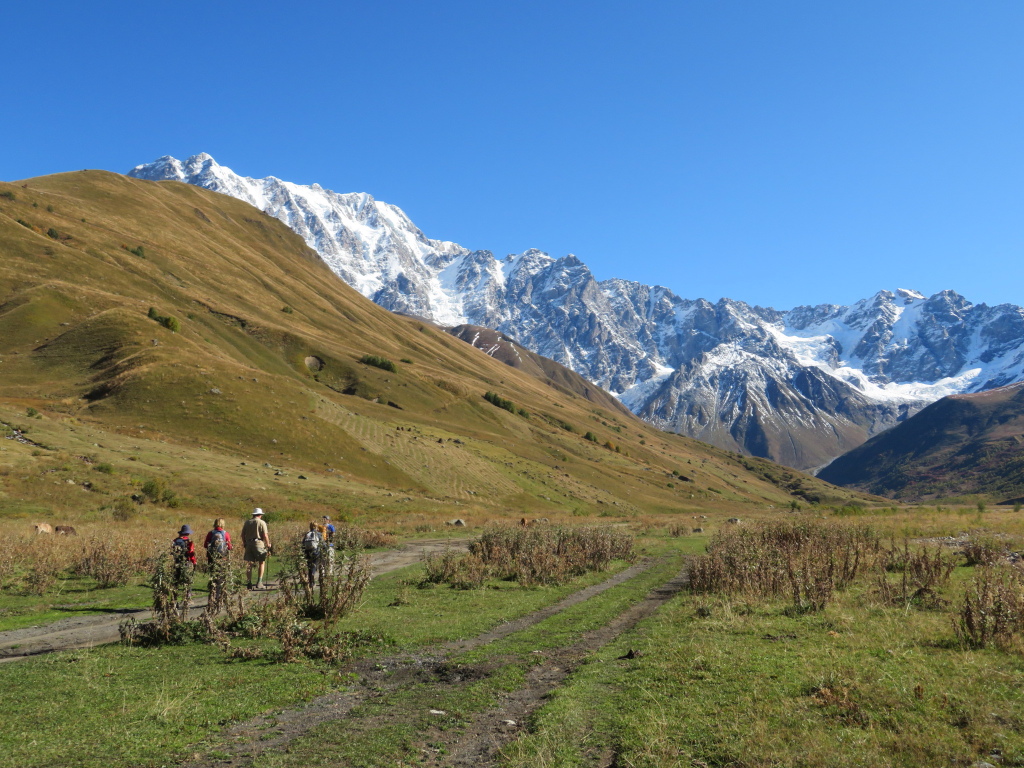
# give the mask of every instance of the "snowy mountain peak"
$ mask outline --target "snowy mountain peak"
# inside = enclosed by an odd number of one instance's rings
[[[924,300],[926,297],[922,294],[916,291],[909,289],[901,289],[896,289],[896,295],[903,299],[905,304],[909,304],[919,300]]]
[[[975,305],[949,289],[928,297],[912,289],[883,290],[850,306],[823,304],[780,311],[733,300],[682,299],[669,289],[616,278],[597,283],[586,264],[572,254],[559,259],[534,248],[496,260],[491,252],[428,238],[401,209],[362,193],[336,193],[317,184],[305,186],[270,178],[242,178],[204,153],[181,161],[166,156],[128,173],[138,178],[183,181],[243,199],[292,227],[351,286],[388,309],[426,317],[446,326],[471,325],[491,328],[519,340],[527,348],[562,363],[618,396],[636,413],[660,427],[802,468],[821,465],[946,394],[983,390],[1024,380],[1024,311],[1020,307]]]

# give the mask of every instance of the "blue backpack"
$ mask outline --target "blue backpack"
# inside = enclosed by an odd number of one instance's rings
[[[207,553],[210,555],[219,555],[224,554],[228,551],[226,539],[224,531],[220,529],[214,529],[212,532],[212,537],[207,547]]]

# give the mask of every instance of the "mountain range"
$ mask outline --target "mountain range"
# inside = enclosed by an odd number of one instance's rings
[[[800,469],[816,469],[946,395],[992,389],[1024,379],[1024,310],[1015,305],[977,306],[950,289],[928,297],[910,289],[883,290],[850,306],[824,304],[781,311],[729,300],[684,299],[669,289],[620,279],[596,280],[586,265],[573,254],[557,259],[535,248],[505,257],[426,237],[400,209],[364,193],[335,193],[318,185],[304,186],[274,178],[254,179],[240,176],[203,153],[182,161],[167,156],[129,171],[137,179],[181,181],[244,200],[286,224],[312,246],[336,275],[379,306],[453,328],[469,325],[492,329],[542,356],[553,359],[610,392],[632,411],[656,427],[694,437],[722,448],[770,459]]]
[[[140,512],[142,487],[167,515],[233,515],[259,504],[290,520],[328,514],[351,519],[383,519],[408,529],[459,516],[481,525],[487,519],[601,515],[628,518],[642,513],[720,511],[723,517],[789,503],[794,497],[839,505],[862,496],[650,426],[582,377],[482,329],[464,328],[468,344],[422,320],[385,311],[349,287],[288,227],[244,202],[194,186],[138,180],[103,171],[81,171],[0,184],[0,434],[0,516],[87,515],[91,519],[128,521]]]

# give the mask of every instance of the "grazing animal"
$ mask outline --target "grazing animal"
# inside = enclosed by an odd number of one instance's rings
[[[77,535],[77,531],[73,526],[67,525],[58,525],[55,529],[55,535],[65,535],[72,536]]]
[[[35,525],[35,530],[37,534],[53,534],[53,529],[51,525],[47,523],[40,523]]]
[[[738,524],[742,521],[738,518],[734,517],[733,518],[729,518],[727,522],[733,524]]]

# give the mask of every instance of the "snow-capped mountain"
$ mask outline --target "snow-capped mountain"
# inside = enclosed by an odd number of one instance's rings
[[[427,238],[400,209],[360,193],[339,194],[316,185],[302,186],[272,178],[243,178],[202,153],[182,162],[168,156],[134,169],[128,175],[146,179],[183,181],[240,198],[285,222],[308,242],[343,280],[387,309],[422,316],[446,326],[469,324],[498,329],[537,353],[556,360],[615,394],[629,408],[649,422],[734,450],[767,457],[800,468],[818,467],[946,394],[978,391],[1024,379],[1024,310],[1014,305],[974,305],[950,290],[928,298],[911,290],[883,291],[850,307],[823,305],[782,312],[724,299],[716,303],[683,299],[666,288],[617,279],[597,281],[583,262],[571,255],[558,259],[533,249],[497,260],[489,251],[471,251],[456,244]]]

